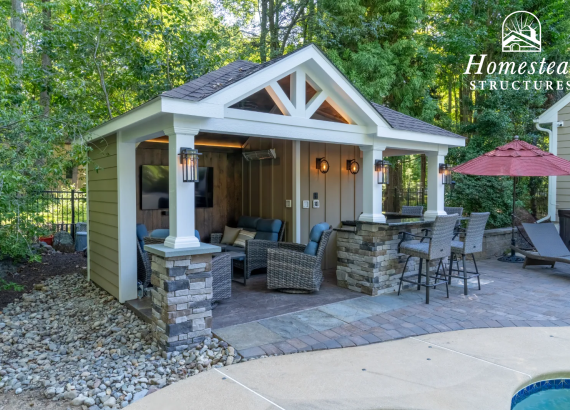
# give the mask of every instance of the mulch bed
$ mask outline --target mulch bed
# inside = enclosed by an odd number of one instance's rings
[[[38,284],[51,277],[76,273],[86,272],[83,268],[87,266],[87,260],[82,253],[71,253],[65,254],[44,255],[41,263],[26,263],[22,265],[14,267],[14,274],[8,274],[3,278],[9,282],[13,282],[24,287],[23,291],[4,290],[0,292],[0,309],[17,299],[24,293],[31,291],[36,283]]]

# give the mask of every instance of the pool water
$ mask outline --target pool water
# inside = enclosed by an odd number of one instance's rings
[[[552,389],[542,391],[532,394],[523,400],[514,407],[513,410],[570,410],[570,389]]]

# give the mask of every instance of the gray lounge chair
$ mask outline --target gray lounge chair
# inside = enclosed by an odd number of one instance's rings
[[[549,265],[553,268],[556,262],[566,263],[570,263],[570,251],[566,246],[553,223],[523,223],[524,230],[532,242],[536,251],[531,251],[522,249],[516,246],[511,246],[515,251],[525,256],[525,260],[523,264],[523,268],[529,265]]]

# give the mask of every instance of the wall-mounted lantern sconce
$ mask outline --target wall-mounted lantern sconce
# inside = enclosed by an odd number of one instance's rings
[[[198,156],[203,154],[198,152],[198,150],[190,148],[180,148],[180,162],[183,168],[182,170],[183,182],[199,182],[198,169]]]
[[[377,180],[378,184],[383,184],[388,185],[389,183],[389,170],[390,164],[388,161],[382,160],[376,160],[375,163],[375,170],[377,173]]]
[[[352,174],[356,175],[359,171],[359,163],[354,159],[350,160],[347,160],[346,163],[346,169],[350,171]]]
[[[447,164],[443,163],[439,163],[439,171],[442,175],[442,184],[448,185],[452,185],[451,172],[451,166]]]
[[[317,158],[316,161],[316,167],[321,173],[326,174],[329,170],[329,164],[327,160],[323,157],[321,158]]]

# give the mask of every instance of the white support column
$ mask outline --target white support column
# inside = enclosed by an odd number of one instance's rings
[[[439,171],[439,163],[445,163],[445,156],[447,153],[447,147],[440,147],[439,152],[426,152],[427,162],[427,172],[428,198],[427,209],[424,214],[424,218],[429,219],[434,219],[439,215],[446,215],[444,208],[444,200],[445,186],[442,182],[442,176]]]
[[[118,212],[118,260],[119,290],[119,302],[123,302],[137,298],[137,263],[136,246],[133,246],[133,238],[135,238],[136,226],[136,144],[132,142],[124,142],[120,132],[117,136],[117,178]]]
[[[292,157],[292,179],[293,183],[292,218],[293,216],[292,237],[294,243],[301,243],[301,185],[300,178],[301,174],[300,149],[300,141],[292,141],[293,146],[292,149],[293,154]]]
[[[169,129],[164,129],[169,138],[169,223],[170,234],[166,239],[164,245],[171,248],[182,248],[199,247],[200,243],[198,239],[195,235],[195,194],[194,183],[190,182],[183,182],[182,177],[182,167],[180,163],[180,148],[194,148],[194,137],[200,130],[196,128],[189,128],[176,127]]]
[[[382,185],[377,183],[377,173],[375,170],[375,161],[383,159],[383,152],[386,147],[382,146],[363,146],[359,148],[363,151],[363,164],[362,168],[363,176],[363,212],[359,218],[360,221],[371,222],[377,222],[381,223],[387,221],[382,212]]]
[[[557,176],[548,176],[548,215],[550,215],[552,222],[558,222],[557,207]],[[558,131],[559,123],[552,123],[552,129],[549,141],[549,150],[552,154],[557,155]]]

